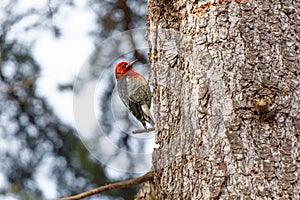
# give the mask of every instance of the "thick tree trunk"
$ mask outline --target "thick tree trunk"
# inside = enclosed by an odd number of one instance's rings
[[[154,88],[154,113],[156,121],[156,141],[160,147],[153,152],[153,166],[157,172],[153,182],[157,199],[267,199],[300,199],[300,150],[300,84],[300,1],[269,0],[209,0],[196,1],[190,0],[149,0],[147,25],[149,29],[147,34],[150,48],[149,58],[152,69],[152,81]],[[146,184],[142,190],[146,191],[150,184]]]

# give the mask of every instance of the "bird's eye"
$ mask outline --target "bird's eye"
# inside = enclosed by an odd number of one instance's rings
[[[124,64],[123,63],[122,68],[126,68],[126,64]]]

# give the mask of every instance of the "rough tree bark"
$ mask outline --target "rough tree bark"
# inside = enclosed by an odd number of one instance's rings
[[[137,195],[137,199],[288,199],[300,199],[300,179],[299,175],[300,165],[300,100],[300,0],[208,0],[148,0],[147,34],[150,48],[149,58],[152,69],[152,81],[154,89],[154,113],[156,121],[156,141],[160,147],[153,152],[153,166],[157,172],[153,182],[145,184]],[[147,193],[153,193],[150,198]]]

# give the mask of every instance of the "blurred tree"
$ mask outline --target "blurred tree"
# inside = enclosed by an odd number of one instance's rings
[[[61,29],[54,22],[56,16],[64,6],[75,6],[72,0],[66,1],[47,1],[45,5],[35,8],[21,9],[21,1],[15,0],[11,1],[2,1],[0,7],[0,56],[0,136],[1,140],[0,151],[0,173],[3,178],[4,185],[0,187],[2,197],[11,195],[21,199],[44,199],[41,188],[50,187],[46,185],[39,185],[38,180],[45,167],[50,172],[46,175],[54,184],[59,196],[66,196],[80,192],[92,187],[109,182],[103,169],[97,160],[92,157],[77,137],[74,129],[62,123],[59,118],[54,115],[45,98],[40,97],[36,92],[36,81],[39,77],[40,67],[31,51],[40,30],[50,30],[56,38],[61,36]],[[146,12],[145,2],[135,3],[131,1],[90,1],[98,16],[99,33],[94,33],[98,41],[112,34],[114,30],[122,31],[139,26],[145,21],[144,17]],[[135,189],[126,189],[119,192],[115,191],[107,194],[112,197],[122,196],[123,199],[132,199]],[[145,62],[145,53],[135,51],[134,56]],[[110,98],[112,88],[108,88],[101,102],[107,102],[106,98]],[[123,136],[120,146],[128,145],[127,136]],[[110,122],[108,118],[103,122]],[[102,108],[107,108],[103,103]]]

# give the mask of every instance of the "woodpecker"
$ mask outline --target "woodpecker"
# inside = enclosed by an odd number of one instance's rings
[[[138,73],[133,70],[133,64],[138,61],[136,60],[129,63],[125,62],[121,62],[116,65],[115,70],[115,76],[117,81],[117,85],[118,91],[120,98],[125,105],[129,110],[142,124],[147,131],[146,122],[150,123],[154,128],[154,122],[152,117],[150,113],[151,101],[151,93],[150,88],[145,79],[142,75]]]

